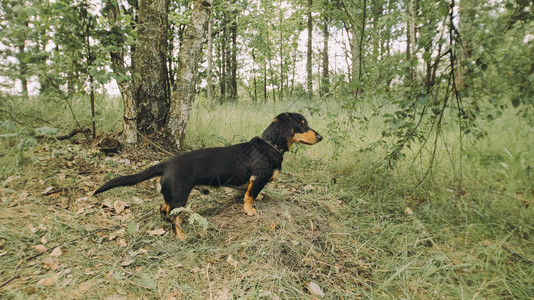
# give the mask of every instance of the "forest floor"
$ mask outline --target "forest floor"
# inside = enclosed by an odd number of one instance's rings
[[[510,182],[477,178],[466,173],[462,186],[454,186],[444,178],[434,178],[436,182],[416,188],[404,172],[368,167],[375,164],[371,153],[350,154],[335,160],[327,142],[310,147],[298,146],[285,157],[284,168],[275,181],[267,185],[256,204],[260,216],[248,217],[242,207],[242,191],[225,188],[210,188],[208,196],[194,190],[189,199],[191,216],[182,226],[188,237],[185,242],[172,238],[171,226],[160,218],[158,209],[163,200],[157,189],[157,178],[131,187],[117,188],[92,198],[93,191],[111,177],[135,173],[167,156],[142,143],[139,147],[124,149],[115,156],[104,156],[91,140],[79,136],[67,141],[41,138],[23,150],[17,148],[19,137],[4,135],[0,184],[0,298],[15,299],[133,299],[307,299],[322,298],[365,299],[369,298],[456,299],[534,299],[534,194],[526,181],[511,188]],[[192,129],[202,138],[201,127],[222,127],[192,118]],[[228,140],[232,139],[232,130],[225,128]],[[325,125],[316,125],[324,136]],[[481,157],[491,157],[486,153],[477,153]]]

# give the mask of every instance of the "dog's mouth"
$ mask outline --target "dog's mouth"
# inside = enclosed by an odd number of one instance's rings
[[[322,136],[312,130],[310,130],[305,133],[301,134],[296,134],[295,137],[296,142],[302,144],[309,145],[313,145],[321,141],[322,140]]]

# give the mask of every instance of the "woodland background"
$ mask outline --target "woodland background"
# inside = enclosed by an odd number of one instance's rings
[[[225,1],[132,1],[0,0],[0,224],[4,229],[0,234],[0,292],[8,298],[89,297],[193,299],[345,297],[352,298],[452,298],[530,299],[534,293],[534,186],[532,141],[534,137],[534,0],[466,1],[447,0]],[[190,200],[189,238],[184,244],[171,239],[168,226],[156,217],[159,196],[152,181],[134,188],[116,189],[96,200],[90,193],[108,178],[137,171],[174,153],[206,147],[231,145],[260,134],[276,114],[285,111],[300,111],[326,140],[312,147],[298,147],[286,155],[284,169],[277,181],[266,188],[257,206],[261,216],[251,219],[241,214],[238,191],[214,188],[209,195],[193,194]],[[101,142],[107,138],[120,141],[108,157]]]

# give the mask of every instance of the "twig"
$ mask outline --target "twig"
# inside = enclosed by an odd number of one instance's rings
[[[521,255],[516,252],[513,251],[507,247],[503,245],[501,247],[509,253],[514,257],[522,261],[531,265],[534,265],[534,262],[531,260]]]
[[[33,115],[27,114],[21,112],[17,112],[16,114],[21,116],[34,118],[35,119],[41,122],[45,123],[49,125],[56,126],[50,122],[39,117]],[[13,112],[0,108],[0,112],[2,112],[8,114],[12,121],[13,121],[21,125],[28,125],[18,120],[17,116],[13,114]]]
[[[87,134],[91,132],[90,129],[86,128],[82,129],[83,128],[76,128],[72,130],[67,134],[58,136],[54,136],[42,135],[36,136],[36,138],[54,138],[58,140],[66,140],[71,138],[76,135],[76,134],[81,133]]]
[[[163,152],[168,155],[173,156],[177,155],[174,153],[172,153],[162,148],[153,142],[140,132],[138,131],[136,132],[150,144],[162,152]]]

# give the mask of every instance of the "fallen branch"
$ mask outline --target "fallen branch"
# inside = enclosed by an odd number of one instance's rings
[[[54,138],[58,140],[66,140],[71,138],[77,134],[82,133],[85,135],[86,135],[91,132],[90,129],[86,128],[78,128],[71,130],[68,134],[57,136],[43,135],[39,135],[35,137],[38,138]]]

